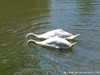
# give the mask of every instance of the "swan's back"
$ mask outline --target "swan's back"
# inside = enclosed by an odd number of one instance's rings
[[[57,37],[52,37],[54,38],[47,39],[43,41],[41,41],[29,40],[28,43],[31,42],[35,43],[35,44],[49,47],[58,48],[62,48],[63,49],[72,47],[74,44],[77,44],[75,43],[72,44],[68,41],[64,39]]]
[[[67,37],[69,37],[74,36],[72,34],[61,29],[54,29],[56,30],[49,31],[45,33],[38,35],[33,33],[29,33],[26,37],[30,36],[34,36],[38,38],[46,39],[51,38],[57,36],[61,38],[67,39]]]
[[[63,29],[55,29],[57,30],[52,30],[40,35],[38,35],[38,37],[46,39],[50,38],[55,37],[58,32],[62,30]]]
[[[57,30],[53,30],[40,35],[39,36],[39,37],[49,39],[47,38],[51,38],[57,36],[62,38],[67,37],[73,36],[72,35],[72,34],[61,29],[55,29]]]
[[[61,48],[64,49],[72,47],[72,45],[75,45],[73,44],[72,44],[68,41],[64,39],[58,37],[55,37],[48,39],[44,41],[44,45],[51,47],[57,48]],[[42,45],[43,45],[43,44],[42,43]]]
[[[47,44],[53,44],[58,45],[56,44],[62,45],[60,44],[66,45],[70,45],[71,43],[64,39],[60,38],[56,36],[57,37],[53,37],[49,39],[43,41],[42,43]]]

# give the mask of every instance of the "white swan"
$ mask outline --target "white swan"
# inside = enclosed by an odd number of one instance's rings
[[[34,36],[38,38],[45,39],[51,38],[57,36],[61,38],[67,39],[68,40],[72,40],[76,38],[76,37],[80,35],[81,34],[78,34],[74,35],[61,29],[54,29],[56,30],[49,31],[43,34],[38,35],[33,33],[29,33],[26,35],[26,39],[27,38],[31,36]]]
[[[31,39],[27,41],[27,44],[32,43],[36,43],[34,44],[45,46],[54,48],[59,49],[64,49],[71,48],[74,44],[75,46],[76,42],[75,43],[71,43],[68,41],[64,39],[57,37],[52,37],[54,38],[47,39],[43,41],[39,42],[40,41],[36,41]]]

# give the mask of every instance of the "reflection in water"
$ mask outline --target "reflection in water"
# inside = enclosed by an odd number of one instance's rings
[[[82,10],[84,14],[84,12],[88,12],[92,13],[93,11],[94,9],[95,11],[95,4],[94,6],[95,1],[91,0],[85,0],[83,1],[77,0],[78,6],[82,13]]]
[[[95,19],[93,18],[95,15],[96,6],[92,3],[96,3],[92,0],[85,0],[83,1],[77,0],[78,7],[79,15],[79,21],[81,21],[81,23],[84,23],[82,24],[87,26],[92,24],[91,23],[92,19]]]
[[[1,8],[0,17],[0,75],[66,75],[63,73],[70,72],[93,72],[100,71],[100,53],[99,49],[100,49],[99,43],[100,37],[100,16],[100,1],[98,0],[28,0],[30,1],[24,0],[14,0],[6,1],[4,0],[0,2],[0,10]],[[60,28],[70,32],[74,34],[78,33],[82,34],[77,38],[77,44],[70,50],[61,51],[49,48],[38,46],[34,44],[31,45],[33,46],[27,46],[26,43],[27,40],[25,38],[26,34],[30,32],[39,33],[39,34],[56,28]]]
[[[0,41],[1,39],[0,46],[0,75],[7,75],[28,74],[32,74],[36,75],[36,73],[39,74],[43,74],[42,71],[41,67],[38,64],[39,61],[41,61],[42,56],[37,52],[38,51],[35,47],[31,49],[26,47],[29,47],[25,45],[24,42],[26,42],[25,39],[25,35],[29,32],[36,32],[45,28],[46,28],[46,24],[48,23],[46,20],[47,15],[48,11],[48,4],[47,0],[45,1],[33,0],[35,1],[17,0],[17,1],[13,1],[5,2],[7,1],[0,3],[0,5],[3,7],[0,7],[2,10],[2,12],[0,12],[0,36],[1,34]],[[37,50],[35,51],[33,50]]]

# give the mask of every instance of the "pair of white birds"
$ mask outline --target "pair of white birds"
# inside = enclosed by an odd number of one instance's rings
[[[72,40],[76,38],[76,37],[80,35],[81,34],[74,35],[61,29],[54,29],[56,30],[49,31],[43,34],[38,35],[33,33],[29,33],[26,35],[26,39],[27,38],[31,36],[35,36],[36,38],[45,39],[44,41],[36,41],[32,39],[29,39],[27,42],[27,44],[32,43],[36,43],[34,44],[45,46],[54,48],[59,49],[64,49],[71,48],[74,44],[75,46],[76,42],[75,43],[71,43],[67,40]]]

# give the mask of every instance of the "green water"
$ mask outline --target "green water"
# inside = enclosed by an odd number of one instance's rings
[[[96,75],[99,75],[100,73],[94,73],[96,72],[100,72],[100,1],[98,0],[1,0],[0,3],[0,75],[69,75],[67,72],[74,72],[70,75]],[[79,34],[81,34],[77,39],[77,43],[72,49],[72,50],[61,51],[49,48],[45,48],[34,44],[31,46],[26,45],[26,41],[25,37],[27,33],[32,32],[33,32],[38,34],[46,32],[53,29],[58,29],[56,28],[60,28],[73,34],[81,33]],[[75,71],[76,72],[94,72],[91,74],[87,74],[89,73],[84,74],[79,73],[75,74]]]

